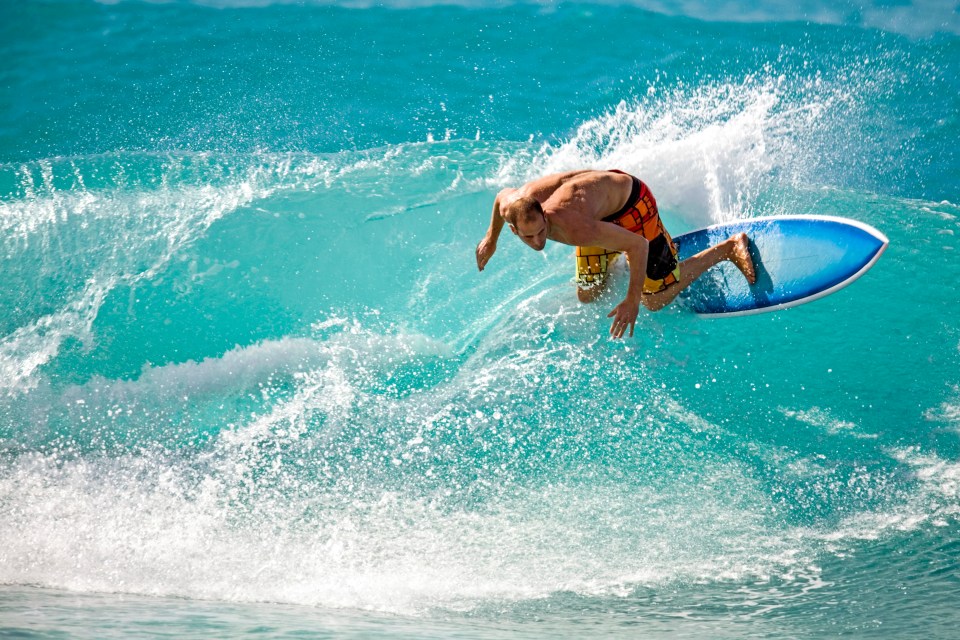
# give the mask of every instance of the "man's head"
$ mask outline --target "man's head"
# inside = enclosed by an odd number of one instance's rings
[[[526,244],[535,250],[539,251],[543,249],[546,243],[548,228],[548,222],[539,201],[530,197],[521,197],[509,204],[503,213],[503,217],[509,225],[512,232],[516,235]]]

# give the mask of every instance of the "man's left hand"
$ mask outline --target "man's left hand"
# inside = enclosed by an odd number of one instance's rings
[[[629,336],[632,337],[634,333],[634,327],[639,311],[639,303],[625,299],[610,312],[607,317],[614,317],[610,332],[611,336],[615,339],[621,338],[629,326]]]

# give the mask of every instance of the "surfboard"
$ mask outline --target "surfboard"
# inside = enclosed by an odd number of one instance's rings
[[[681,294],[693,311],[704,316],[736,316],[779,310],[816,300],[839,290],[856,280],[873,266],[888,245],[887,237],[871,226],[858,221],[837,217],[817,215],[798,215],[755,218],[716,225],[674,237],[682,261],[740,232],[746,232],[751,241],[751,252],[757,272],[757,282],[751,286],[733,264],[726,261],[710,269]]]

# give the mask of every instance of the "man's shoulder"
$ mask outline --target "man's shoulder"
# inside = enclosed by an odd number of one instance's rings
[[[520,190],[512,187],[507,187],[500,190],[495,198],[502,203],[508,198],[515,199],[516,195]]]
[[[558,231],[556,240],[572,245],[585,245],[589,244],[588,240],[597,234],[596,221],[575,208],[561,207],[549,212],[552,228]]]

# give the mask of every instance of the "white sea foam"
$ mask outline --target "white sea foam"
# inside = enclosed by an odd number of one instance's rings
[[[242,506],[229,474],[208,475],[199,482],[187,481],[176,465],[146,458],[69,462],[37,457],[22,460],[0,476],[0,496],[17,503],[12,515],[0,524],[0,536],[7,542],[0,554],[0,582],[72,589],[242,601],[268,601],[415,613],[434,607],[471,608],[484,601],[536,599],[558,591],[603,594],[679,580],[724,580],[769,573],[782,563],[794,564],[797,550],[774,531],[766,531],[756,514],[731,508],[708,488],[679,495],[637,491],[617,484],[580,486],[557,483],[543,489],[517,489],[513,495],[479,510],[446,507],[442,496],[420,499],[389,491],[356,496],[349,505],[326,504],[330,496],[304,494],[290,486],[282,500],[270,490],[258,491],[253,513]]]
[[[416,614],[433,608],[468,609],[493,601],[512,602],[541,598],[557,592],[624,595],[641,585],[794,575],[812,565],[809,551],[800,540],[784,534],[765,493],[741,462],[712,452],[689,434],[718,430],[691,412],[678,412],[677,402],[648,395],[643,404],[598,386],[596,393],[571,403],[596,402],[585,425],[570,424],[570,408],[537,402],[538,390],[548,385],[559,400],[570,382],[618,375],[643,380],[627,352],[598,365],[590,346],[555,339],[578,319],[563,311],[556,298],[543,294],[521,302],[503,325],[490,329],[454,376],[430,388],[421,382],[411,395],[377,392],[373,378],[407,360],[454,356],[447,347],[419,335],[388,333],[337,316],[316,324],[317,337],[272,341],[232,350],[220,358],[147,368],[133,381],[94,380],[68,389],[60,402],[84,401],[91,412],[99,394],[128,405],[145,396],[175,406],[178,393],[223,397],[280,372],[295,379],[295,390],[218,434],[204,450],[173,453],[147,446],[134,453],[106,456],[59,451],[21,455],[0,469],[0,501],[11,516],[0,521],[0,582],[71,589],[239,601],[271,601]],[[588,461],[597,436],[645,461],[636,478],[609,476],[601,460]],[[523,337],[516,328],[531,322],[544,329]],[[536,473],[519,473],[512,467],[533,463]],[[650,432],[646,437],[623,438],[634,431]],[[551,459],[570,459],[557,470]],[[678,420],[690,429],[666,428]]]
[[[847,434],[857,438],[876,439],[876,434],[866,434],[859,432],[857,424],[853,422],[835,417],[829,410],[819,407],[813,407],[803,410],[794,410],[781,407],[780,410],[783,415],[809,425],[823,429],[831,435]]]
[[[611,112],[582,124],[570,140],[557,146],[547,145],[533,155],[519,154],[505,161],[490,185],[514,185],[546,173],[590,167],[600,169],[618,168],[640,176],[650,186],[666,216],[679,215],[688,226],[695,227],[755,215],[759,194],[769,192],[771,187],[799,183],[819,165],[824,122],[835,108],[851,108],[852,99],[845,88],[832,88],[816,76],[803,81],[802,92],[768,67],[758,76],[732,82],[707,83],[694,88],[679,87],[667,90],[652,86],[643,101],[619,103]]]
[[[64,388],[62,402],[69,404],[82,400],[87,404],[96,396],[120,404],[124,404],[145,396],[160,404],[173,400],[211,394],[228,395],[235,390],[253,389],[273,375],[291,375],[295,372],[315,366],[323,354],[322,346],[310,338],[285,338],[280,340],[262,342],[244,347],[237,347],[218,357],[210,357],[198,362],[189,361],[158,366],[146,366],[137,378],[130,380],[110,380],[97,375],[82,385],[72,385]]]
[[[943,527],[960,521],[960,464],[954,461],[945,460],[934,454],[921,453],[916,447],[890,450],[889,455],[911,469],[911,482],[899,500],[893,500],[882,509],[863,511],[850,516],[828,531],[810,533],[827,541],[831,550],[840,551],[846,550],[852,542],[859,540],[874,540],[896,533],[911,532],[925,526]]]

